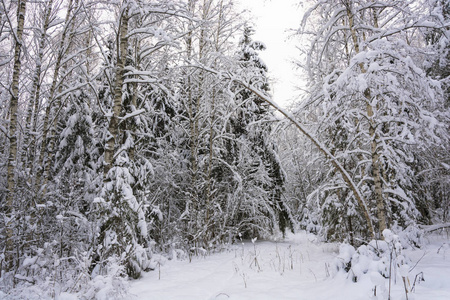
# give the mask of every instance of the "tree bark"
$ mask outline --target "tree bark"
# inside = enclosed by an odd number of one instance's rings
[[[214,125],[216,121],[216,102],[217,92],[215,86],[212,88],[211,103],[210,117],[209,140],[209,157],[207,175],[206,201],[206,217],[205,223],[208,225],[210,221],[212,210],[211,204],[212,202],[212,188],[213,182],[212,173],[214,154],[214,144],[215,136]],[[215,50],[218,54],[220,51],[219,41],[221,33],[222,23],[223,5],[223,1],[220,1],[219,8],[220,6],[219,13],[217,30],[215,38]],[[214,65],[216,65],[216,61],[214,61]]]
[[[191,194],[189,199],[186,204],[186,209],[189,213],[189,219],[191,223],[196,222],[197,217],[193,214],[198,211],[198,205],[199,199],[197,186],[198,160],[197,153],[198,155],[198,110],[199,98],[195,101],[193,93],[193,84],[192,75],[188,73],[187,80],[188,105],[189,131],[190,129],[189,137],[190,159],[191,185]],[[190,24],[186,42],[187,61],[191,62],[193,53],[193,28]],[[196,0],[188,0],[188,8],[190,13],[194,14]],[[190,205],[194,205],[194,209],[190,209]]]
[[[46,5],[43,28],[41,29],[41,33],[38,48],[35,73],[30,94],[30,102],[28,108],[26,123],[26,127],[23,145],[23,152],[26,153],[26,157],[23,157],[23,160],[30,172],[30,182],[33,176],[33,171],[32,169],[34,166],[33,162],[35,147],[36,136],[31,137],[31,132],[36,131],[38,111],[40,99],[40,95],[41,87],[40,83],[42,71],[42,61],[44,53],[45,44],[47,31],[50,24],[50,17],[52,9],[53,0],[49,0]]]
[[[383,195],[381,175],[380,169],[379,156],[376,131],[376,125],[373,119],[374,114],[373,112],[373,108],[370,103],[371,101],[371,93],[369,87],[364,91],[364,95],[366,103],[366,110],[369,122],[369,134],[371,138],[371,152],[372,168],[374,184],[375,199],[377,204],[377,211],[378,223],[379,237],[382,238],[382,231],[387,228],[385,213],[385,205]],[[349,21],[349,26],[356,54],[360,53],[359,43],[357,33],[354,27],[353,15],[350,2],[346,1],[346,8],[347,14]],[[366,70],[362,62],[359,65],[361,73],[366,73]],[[378,19],[374,18],[376,24]]]
[[[43,184],[45,188],[43,194],[45,194],[47,185],[50,175],[50,169],[52,164],[53,156],[55,152],[56,137],[55,137],[57,129],[57,122],[58,116],[63,107],[63,104],[60,97],[55,97],[55,92],[57,96],[59,94],[63,91],[63,85],[60,81],[58,85],[57,77],[55,77],[52,84],[51,93],[51,98],[49,99],[54,99],[55,103],[55,111],[52,115],[54,121],[49,125],[48,146],[48,155],[43,174],[44,174],[44,180]],[[70,29],[64,32],[63,38],[61,41],[61,47],[60,49],[63,53],[60,57],[65,57],[71,48],[74,39],[75,33],[74,29],[76,24],[74,17],[76,16],[79,5],[79,0],[70,0],[69,5],[69,9],[68,13],[66,17],[66,23]],[[65,77],[65,72],[67,69],[68,64],[62,64],[62,73]],[[65,51],[63,51],[64,41],[65,43]],[[68,31],[68,37],[66,42],[66,35]],[[58,88],[56,92],[56,85]],[[68,19],[72,17],[72,20]]]
[[[65,51],[63,50],[66,42],[66,36],[68,31],[69,21],[73,9],[72,0],[70,0],[68,4],[68,9],[65,20],[65,28],[62,34],[59,47],[53,75],[53,79],[49,94],[49,102],[47,106],[44,118],[42,142],[39,158],[38,165],[41,169],[37,174],[36,183],[37,186],[41,186],[42,178],[46,175],[44,174],[48,164],[44,165],[44,157],[48,150],[48,135],[51,130],[52,124],[49,124],[51,115],[52,108],[56,99],[54,99],[55,94],[60,70],[62,63],[62,61],[67,52],[69,47],[65,47]]]
[[[122,8],[119,24],[117,42],[117,53],[116,72],[114,90],[113,112],[108,128],[109,136],[106,144],[104,158],[104,173],[106,176],[112,167],[114,162],[114,156],[115,144],[119,131],[119,117],[122,110],[122,102],[123,90],[122,92],[125,70],[125,62],[127,53],[128,39],[127,35],[128,33],[128,23],[129,19],[128,12],[128,6]]]
[[[6,224],[6,247],[5,251],[6,271],[11,270],[14,266],[14,259],[13,250],[14,244],[13,240],[14,232],[12,227],[14,222],[14,209],[15,175],[15,169],[17,161],[17,137],[16,133],[17,127],[18,98],[19,94],[19,79],[21,67],[21,54],[23,39],[23,32],[26,9],[26,0],[18,0],[17,14],[18,18],[17,23],[17,29],[15,37],[14,64],[11,90],[12,92],[10,103],[10,119],[9,136],[10,140],[9,155],[7,165],[7,181],[8,191],[6,207],[6,213],[7,217]]]
[[[367,103],[367,112],[369,120],[369,132],[371,139],[371,150],[372,168],[374,183],[374,190],[376,199],[377,207],[378,226],[379,232],[379,238],[383,238],[382,231],[387,228],[385,213],[385,207],[383,195],[382,181],[381,177],[379,155],[378,149],[377,136],[375,130],[375,125],[373,119],[373,109],[371,105]],[[370,97],[366,100],[369,101]]]

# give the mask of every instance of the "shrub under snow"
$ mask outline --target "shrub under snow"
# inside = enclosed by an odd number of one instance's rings
[[[407,277],[410,270],[410,260],[404,256],[403,251],[406,245],[402,245],[401,241],[406,241],[395,234],[390,230],[387,229],[383,231],[384,240],[373,240],[367,244],[361,246],[356,249],[352,246],[344,243],[340,245],[339,254],[334,262],[335,270],[335,275],[338,273],[348,273],[348,278],[355,282],[362,280],[365,277],[369,277],[376,289],[382,293],[387,293],[386,284],[393,284],[397,282],[404,282]]]

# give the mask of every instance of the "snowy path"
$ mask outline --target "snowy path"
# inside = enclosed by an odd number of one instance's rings
[[[300,300],[324,299],[371,299],[373,285],[368,277],[355,284],[342,273],[333,278],[329,276],[338,249],[337,245],[312,242],[315,237],[304,234],[291,236],[287,242],[276,243],[272,242],[256,242],[256,257],[254,245],[250,241],[236,247],[230,251],[201,258],[193,258],[191,263],[187,260],[181,261],[168,261],[158,269],[145,275],[143,279],[131,283],[131,293],[138,299],[184,299],[203,300],[222,299],[294,299]],[[409,295],[410,300],[427,300],[431,299],[444,300],[450,299],[450,248],[443,247],[438,255],[439,243],[436,241],[423,250],[419,250],[409,253],[410,258],[416,262],[425,254],[409,277],[412,285],[415,275],[420,272],[424,273],[425,281],[416,286],[415,293]],[[391,300],[404,299],[403,284],[399,282],[393,286]]]

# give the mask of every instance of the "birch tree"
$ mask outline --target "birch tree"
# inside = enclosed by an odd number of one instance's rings
[[[9,144],[9,154],[7,164],[7,196],[6,203],[4,206],[5,212],[5,228],[6,232],[5,253],[5,268],[8,272],[18,265],[13,253],[14,249],[14,233],[15,214],[14,207],[15,175],[17,161],[18,139],[18,131],[17,133],[18,122],[19,80],[21,69],[21,58],[24,40],[23,37],[26,8],[26,1],[24,0],[17,3],[17,26],[16,31],[12,32],[15,46],[14,51],[14,60],[12,80],[10,88],[11,92],[11,95],[9,107]]]
[[[303,105],[318,122],[317,129],[333,149],[332,153],[340,159],[358,182],[358,186],[370,202],[371,209],[375,214],[379,234],[386,228],[396,224],[405,227],[419,219],[416,205],[419,198],[411,180],[414,176],[411,167],[414,162],[412,155],[415,148],[436,143],[444,135],[442,124],[438,121],[442,112],[442,93],[439,86],[424,73],[418,49],[424,46],[421,28],[430,27],[439,28],[439,24],[431,23],[420,11],[424,4],[414,5],[407,3],[392,4],[370,1],[342,1],[338,3],[323,1],[312,6],[305,15],[300,32],[305,37],[310,37],[310,46],[305,51],[306,64],[301,64],[309,74],[310,95]],[[345,192],[345,184],[333,173],[329,173],[325,182],[317,192],[317,199],[322,199],[319,205],[344,205],[348,209],[342,213],[360,218],[348,203],[352,201]],[[321,18],[326,18],[322,25],[313,29],[308,24],[320,22]],[[417,39],[418,43],[412,43],[411,39]],[[329,178],[335,178],[332,185]]]

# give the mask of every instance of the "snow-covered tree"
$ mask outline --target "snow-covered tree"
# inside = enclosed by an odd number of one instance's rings
[[[331,151],[352,175],[364,197],[369,200],[374,222],[378,223],[378,233],[396,223],[404,227],[415,223],[425,217],[418,209],[423,199],[415,184],[415,166],[418,162],[417,150],[439,144],[448,139],[442,123],[444,111],[441,87],[425,73],[421,53],[426,45],[422,28],[443,28],[422,13],[426,2],[389,4],[371,1],[349,1],[321,1],[306,12],[300,32],[305,38],[309,38],[310,46],[304,51],[306,62],[303,66],[309,74],[310,96],[302,105],[302,110],[310,112],[306,116],[316,123],[316,129]],[[368,227],[360,217],[359,209],[338,173],[331,171],[325,173],[317,190],[309,197],[311,205],[319,208],[323,226],[328,232],[329,237],[335,235],[339,228],[363,232]]]
[[[283,234],[290,222],[286,205],[282,199],[285,177],[278,158],[277,147],[271,136],[272,122],[275,118],[268,104],[250,91],[239,87],[236,96],[236,111],[230,121],[232,134],[234,138],[228,142],[230,146],[236,153],[227,153],[229,162],[237,164],[237,169],[246,185],[242,194],[242,199],[236,199],[240,202],[238,218],[242,222],[241,229],[248,234],[252,233],[266,234],[274,229],[279,229]],[[269,88],[266,65],[258,55],[259,51],[265,50],[264,44],[258,41],[253,41],[252,36],[254,32],[253,28],[247,24],[244,28],[237,55],[240,75],[251,85],[264,93],[268,94]],[[267,219],[262,222],[256,220],[260,218]],[[256,212],[255,207],[260,207]]]

